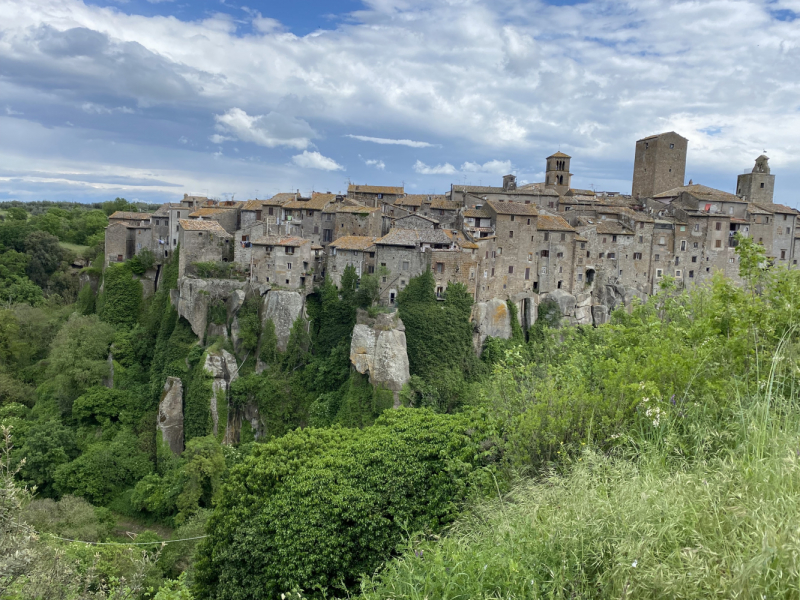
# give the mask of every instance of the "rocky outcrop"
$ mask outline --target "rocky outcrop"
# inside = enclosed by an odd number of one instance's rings
[[[168,377],[164,387],[159,407],[157,426],[163,441],[175,455],[180,455],[184,447],[182,380],[176,377]]]
[[[608,283],[598,287],[595,293],[595,303],[607,306],[609,313],[612,312],[621,306],[630,307],[636,297],[643,302],[648,298],[647,294],[635,288],[613,283]]]
[[[404,325],[397,314],[380,314],[374,319],[369,317],[365,311],[359,310],[351,341],[350,360],[360,374],[369,374],[370,383],[375,386],[381,386],[394,392],[395,406],[399,406],[399,392],[410,379],[410,374]]]
[[[473,325],[473,345],[476,353],[480,355],[486,337],[493,337],[505,339],[510,339],[512,335],[511,316],[505,300],[494,298],[486,302],[478,302],[474,304],[471,318]]]
[[[221,427],[225,427],[227,439],[228,411],[228,392],[230,388],[230,384],[238,378],[238,368],[236,358],[224,349],[207,353],[204,368],[212,377],[212,395],[209,402],[213,426],[213,434],[217,435]],[[220,411],[225,415],[225,422],[220,424]]]
[[[304,296],[298,292],[279,290],[271,290],[266,295],[262,315],[262,324],[271,318],[275,326],[278,350],[285,351],[287,346],[292,326],[299,316],[303,315],[304,307]]]
[[[171,300],[179,315],[187,319],[191,326],[194,333],[203,341],[206,332],[208,307],[212,301],[219,300],[227,303],[229,309],[235,305],[237,311],[244,299],[244,291],[248,284],[244,281],[221,279],[204,279],[184,277],[178,281],[178,289],[176,294],[170,293]]]

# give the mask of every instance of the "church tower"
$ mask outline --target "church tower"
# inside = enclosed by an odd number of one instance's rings
[[[687,139],[674,132],[667,132],[640,139],[636,143],[632,190],[632,198],[650,198],[659,193],[683,186],[684,181],[688,143]]]
[[[570,161],[571,157],[560,151],[546,158],[546,174],[545,183],[546,187],[554,187],[561,196],[570,189],[571,185]]]
[[[738,175],[737,182],[737,195],[750,202],[766,204],[773,204],[773,197],[775,176],[771,174],[767,156],[763,154],[756,159],[755,165],[751,172]]]

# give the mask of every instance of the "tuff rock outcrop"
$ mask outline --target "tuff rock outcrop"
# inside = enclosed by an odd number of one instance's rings
[[[266,294],[262,316],[262,326],[268,318],[274,322],[278,350],[285,352],[290,335],[291,329],[295,321],[304,312],[304,296],[297,292],[280,290],[271,290]]]
[[[473,305],[471,318],[473,325],[473,345],[477,354],[481,354],[484,341],[488,337],[493,337],[505,339],[510,339],[512,335],[511,315],[505,300],[494,298],[485,302],[478,302]]]
[[[183,411],[183,392],[181,379],[176,377],[168,377],[163,389],[162,396],[159,405],[157,427],[162,437],[163,442],[168,445],[173,454],[180,455],[184,448]]]
[[[397,314],[380,314],[374,319],[369,317],[365,311],[359,310],[351,341],[350,360],[358,372],[364,374],[369,373],[370,383],[374,386],[381,386],[394,392],[395,407],[399,406],[399,392],[410,377],[404,324]]]
[[[183,277],[178,282],[178,289],[171,292],[170,298],[179,315],[185,318],[190,323],[192,330],[202,341],[206,332],[208,307],[213,300],[221,300],[227,303],[229,310],[232,305],[236,305],[237,311],[244,299],[244,290],[249,284],[244,281],[221,279],[206,279]]]
[[[223,405],[227,410],[229,385],[238,378],[238,368],[236,358],[224,349],[207,353],[204,368],[206,372],[210,374],[213,379],[212,384],[212,395],[209,402],[213,426],[213,434],[217,436],[220,426],[227,428],[227,422],[219,424],[219,410]]]

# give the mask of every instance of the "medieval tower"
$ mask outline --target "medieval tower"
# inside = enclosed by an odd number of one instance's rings
[[[559,194],[563,194],[570,189],[571,185],[570,161],[571,157],[560,151],[546,158],[546,174],[545,183],[547,187],[555,187]]]
[[[755,165],[751,172],[738,175],[737,182],[737,195],[745,199],[750,202],[768,204],[772,204],[774,188],[775,176],[771,174],[767,156],[763,154],[756,159]]]
[[[674,132],[669,132],[651,136],[638,140],[636,144],[632,191],[632,197],[637,198],[649,198],[659,193],[679,187],[684,185],[688,140]]]

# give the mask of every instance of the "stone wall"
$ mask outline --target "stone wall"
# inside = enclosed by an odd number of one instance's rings
[[[409,363],[408,359],[404,324],[397,314],[380,314],[374,319],[370,318],[364,310],[358,310],[357,323],[354,328],[351,341],[350,360],[360,374],[369,374],[370,383],[374,386],[381,386],[394,392],[395,407],[399,407],[399,392],[410,379]]]
[[[168,377],[163,389],[162,396],[159,405],[157,428],[161,435],[162,440],[175,455],[180,455],[184,448],[183,411],[183,388],[181,379],[176,377]]]
[[[273,290],[268,292],[264,298],[262,313],[262,326],[269,318],[274,322],[277,339],[277,346],[280,351],[285,352],[293,324],[300,316],[304,316],[305,302],[305,297],[298,292],[281,290]]]

